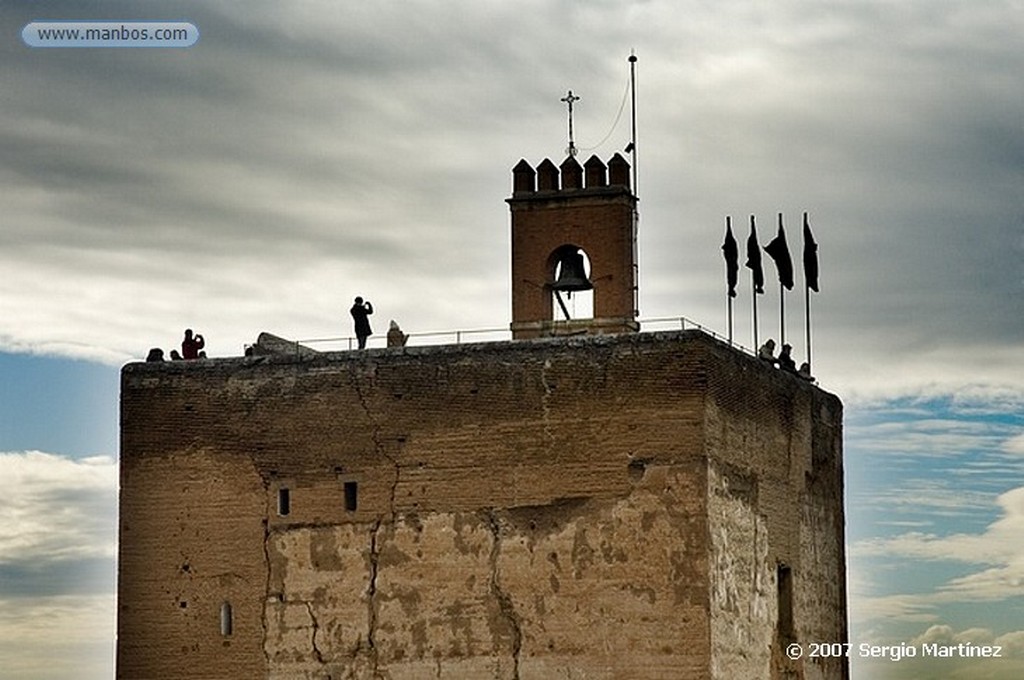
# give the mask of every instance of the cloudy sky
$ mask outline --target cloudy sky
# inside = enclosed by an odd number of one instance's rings
[[[210,356],[236,356],[264,330],[297,340],[349,336],[348,306],[358,293],[374,301],[376,331],[395,318],[409,333],[508,326],[510,311],[508,198],[517,161],[561,160],[567,143],[564,93],[576,92],[576,145],[606,159],[629,142],[628,106],[615,125],[626,91],[630,50],[637,53],[640,317],[685,317],[724,334],[727,327],[721,244],[727,215],[742,243],[752,214],[765,244],[782,212],[793,252],[799,252],[801,214],[807,210],[820,249],[821,292],[813,297],[813,360],[820,383],[845,401],[852,642],[998,641],[1017,658],[922,667],[923,661],[854,660],[855,677],[1019,677],[1024,671],[1024,271],[1024,3],[1019,0],[710,2],[701,0],[341,3],[333,2],[171,2],[7,2],[0,7],[0,462],[7,499],[0,517],[0,667],[12,678],[110,677],[112,660],[118,367],[154,347],[175,348],[186,326],[205,334]],[[202,38],[189,49],[44,49],[25,46],[20,31],[39,19],[186,20],[198,27]],[[786,333],[799,362],[806,355],[802,293],[786,295]],[[767,293],[759,299],[761,338],[780,335],[779,292],[769,263]],[[744,269],[736,305],[735,338],[752,346],[750,288]]]

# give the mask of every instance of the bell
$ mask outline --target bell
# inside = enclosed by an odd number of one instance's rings
[[[569,292],[590,290],[594,287],[586,276],[583,253],[567,250],[560,256],[558,279],[550,286],[553,291],[564,291]]]

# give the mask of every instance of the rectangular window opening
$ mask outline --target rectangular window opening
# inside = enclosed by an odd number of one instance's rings
[[[793,613],[793,581],[791,568],[787,565],[780,563],[777,568],[778,604],[778,630],[780,637],[784,640],[793,640],[795,636]]]
[[[344,483],[344,489],[345,507],[346,511],[353,512],[357,510],[358,498],[358,489],[357,482],[351,481]]]
[[[279,516],[286,516],[290,514],[290,490],[287,488],[280,488],[278,491],[278,500],[277,498],[278,506],[277,511]]]

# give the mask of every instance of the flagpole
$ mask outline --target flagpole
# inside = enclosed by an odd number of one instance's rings
[[[754,294],[754,347],[758,348],[758,293],[755,289]],[[753,285],[754,275],[751,273],[751,282]]]
[[[785,333],[785,316],[784,293],[784,288],[781,282],[779,286],[780,294],[780,346],[785,344],[786,340]]]
[[[806,358],[809,369],[812,365],[811,333],[810,282],[808,278],[806,255],[804,259],[805,301],[805,320],[806,342]],[[805,251],[807,248],[806,243],[808,239],[808,213],[804,211],[803,216]]]
[[[806,354],[808,367],[812,366],[811,360],[811,346],[810,295],[810,288],[805,279],[805,310],[806,332]]]
[[[780,346],[785,344],[786,340],[785,335],[785,315],[784,292],[784,286],[780,278],[780,283],[779,287],[780,293]],[[781,230],[783,226],[783,213],[778,213],[778,221],[779,229]]]
[[[753,345],[754,351],[758,351],[759,347],[758,321],[757,304],[757,296],[756,273],[752,268],[752,287],[751,285],[752,297],[753,325],[753,335],[754,341]],[[755,218],[753,214],[750,216],[751,228],[752,234],[755,227]]]
[[[727,295],[727,304],[728,326],[728,340],[731,347],[733,344],[733,305],[732,298]]]
[[[727,298],[727,318],[728,340],[731,347],[733,343],[733,296],[727,285],[727,290],[726,294]],[[726,216],[727,234],[731,234],[731,216]]]

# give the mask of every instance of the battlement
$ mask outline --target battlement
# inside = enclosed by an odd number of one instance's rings
[[[583,191],[605,194],[624,194],[631,195],[631,172],[630,165],[618,152],[606,164],[594,154],[581,166],[574,156],[568,156],[559,167],[549,159],[544,159],[535,169],[523,158],[513,169],[513,196],[510,202],[537,194],[546,195],[564,192],[571,192],[576,195]]]

